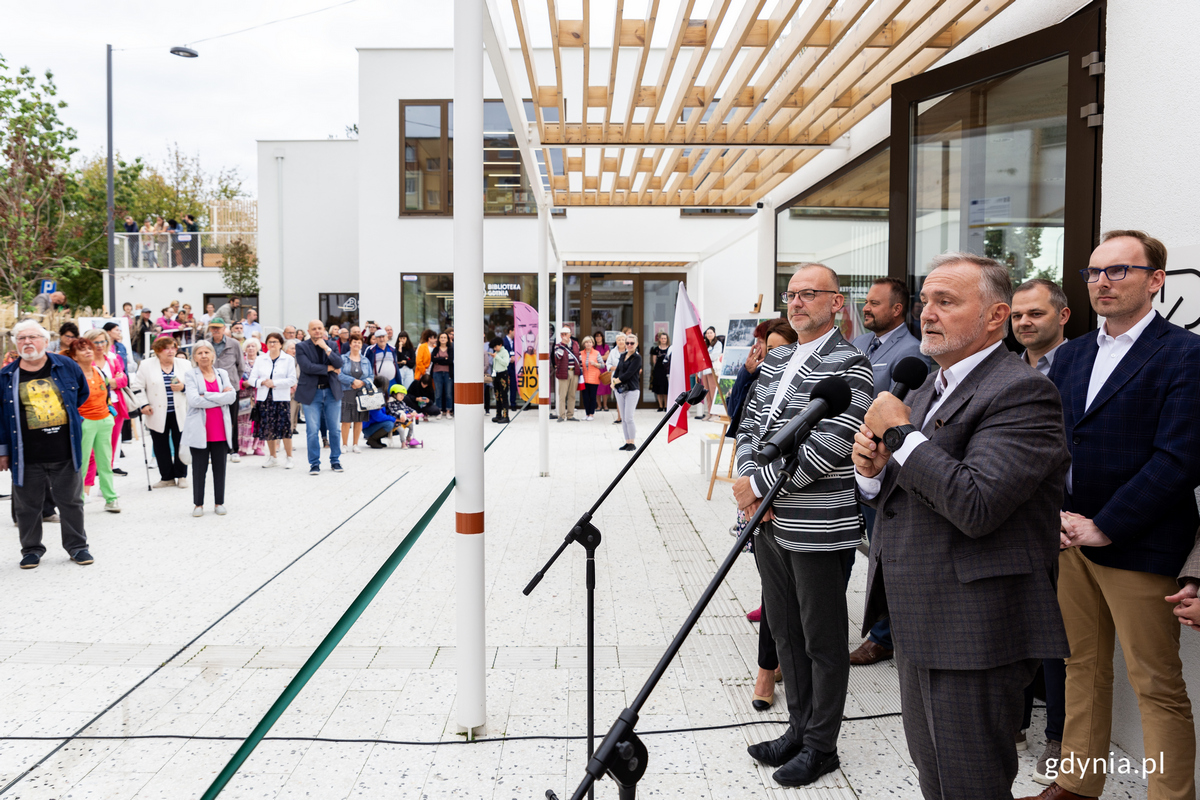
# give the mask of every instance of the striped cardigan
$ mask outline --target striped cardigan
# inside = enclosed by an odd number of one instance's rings
[[[754,458],[768,439],[807,407],[811,390],[823,379],[837,374],[850,384],[852,395],[851,405],[842,415],[819,423],[801,447],[801,460],[773,503],[775,536],[780,546],[795,552],[832,551],[856,547],[860,540],[862,527],[856,494],[856,482],[850,456],[855,435],[872,400],[873,376],[870,361],[835,330],[820,348],[809,357],[797,372],[774,415],[769,416],[776,391],[796,345],[778,346],[769,352],[747,399],[737,438],[738,475],[752,479],[761,497],[765,495],[784,466],[785,457],[760,466]]]

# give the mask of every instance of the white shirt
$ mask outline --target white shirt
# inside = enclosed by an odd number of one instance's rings
[[[836,326],[824,335],[808,343],[798,343],[782,375],[773,398],[768,420],[776,415],[779,406],[783,400],[794,378],[807,359],[815,352],[820,349],[836,329]],[[755,482],[751,482],[751,487],[756,497],[762,497]]]
[[[935,397],[925,416],[925,422],[934,418],[934,414],[947,400],[953,392],[980,363],[1004,344],[1002,340],[956,363],[948,368],[940,369],[934,380]],[[929,439],[918,430],[909,433],[905,438],[903,445],[891,456],[902,466],[909,455],[921,444]],[[883,472],[873,478],[862,476],[856,469],[856,478],[862,494],[866,499],[872,499],[878,495],[881,489]]]
[[[1100,327],[1097,334],[1098,350],[1090,377],[1086,399],[1085,410],[1090,407],[1102,388],[1121,361],[1155,317],[1157,312],[1152,308],[1147,314],[1126,332],[1116,337],[1110,336],[1107,332],[1107,320]],[[1073,492],[1073,466],[1068,469],[1065,486],[1068,494]]]

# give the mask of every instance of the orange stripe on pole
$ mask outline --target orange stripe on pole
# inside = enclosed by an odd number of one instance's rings
[[[455,404],[469,405],[482,405],[484,401],[484,385],[482,382],[474,383],[462,383],[456,382],[454,386],[454,400]]]
[[[480,512],[466,513],[456,512],[456,532],[462,534],[482,534],[484,531],[484,513]]]
[[[541,360],[546,360],[546,361],[550,360],[550,356],[549,353],[539,353],[538,355],[538,359]]]

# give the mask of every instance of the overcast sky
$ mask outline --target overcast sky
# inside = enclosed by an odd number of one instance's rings
[[[12,69],[27,65],[39,73],[52,68],[61,98],[69,104],[61,116],[79,133],[75,146],[83,153],[103,153],[105,145],[105,44],[130,49],[114,52],[114,144],[123,158],[139,156],[160,164],[170,143],[177,142],[186,153],[198,154],[207,171],[236,165],[249,191],[256,192],[256,139],[344,137],[344,127],[357,122],[357,47],[410,46],[452,46],[452,3],[448,0],[361,0],[320,13],[207,42],[198,40],[335,4],[338,0],[208,0],[192,3],[68,0],[0,0],[0,51]],[[201,54],[196,60],[169,55],[171,45],[191,43]]]

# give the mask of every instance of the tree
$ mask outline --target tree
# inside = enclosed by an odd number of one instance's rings
[[[55,277],[55,271],[76,270],[81,266],[75,259],[60,254],[60,237],[68,232],[64,198],[66,191],[68,161],[76,151],[69,143],[75,138],[75,131],[62,123],[58,113],[67,103],[55,99],[57,92],[52,73],[48,70],[41,82],[24,66],[14,75],[9,72],[6,61],[0,55],[0,283],[21,309],[36,292],[36,282],[45,277]]]
[[[240,237],[225,248],[224,261],[221,268],[223,282],[233,296],[250,296],[258,294],[258,261],[255,253]]]

